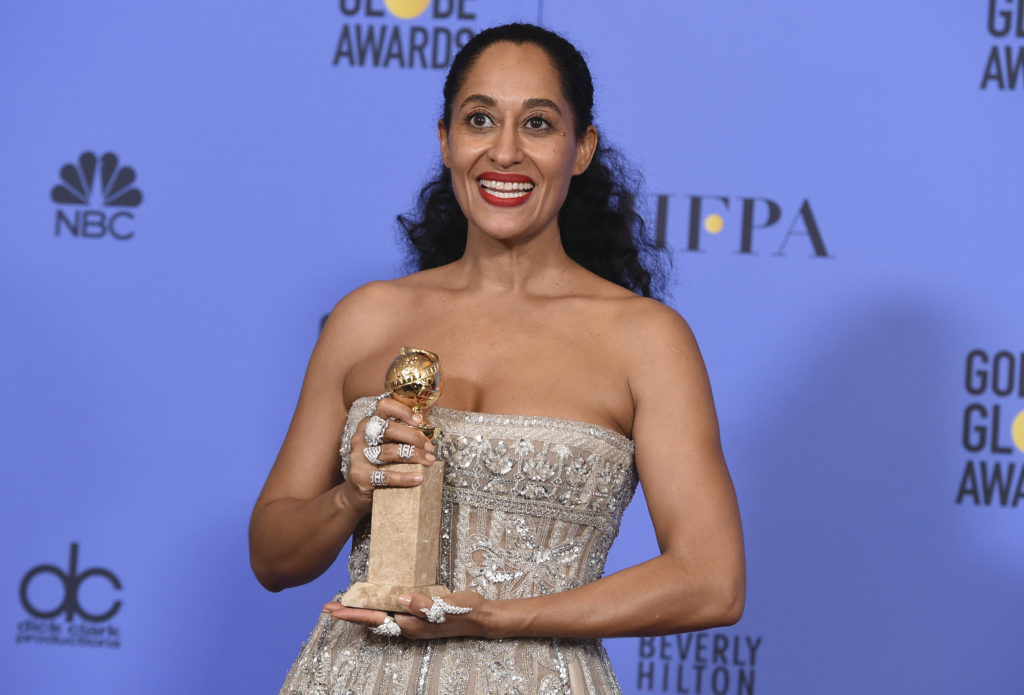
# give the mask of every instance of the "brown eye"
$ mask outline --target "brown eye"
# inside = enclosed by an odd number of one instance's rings
[[[535,130],[544,130],[551,127],[551,123],[541,116],[534,116],[529,118],[528,118],[525,125],[528,129]]]
[[[473,127],[484,128],[492,124],[490,117],[483,113],[478,112],[469,115],[467,118],[467,123]]]

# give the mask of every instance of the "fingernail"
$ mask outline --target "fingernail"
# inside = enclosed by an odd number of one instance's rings
[[[424,449],[429,452],[433,452],[436,448],[434,444],[428,440],[426,444],[424,445]]]
[[[427,453],[425,455],[426,460],[430,461],[434,461],[437,459],[436,458],[433,454]]]
[[[412,421],[417,424],[422,422],[423,420],[422,416],[418,413],[414,413],[412,417]]]
[[[408,595],[403,595],[398,598],[398,603],[404,607],[408,607],[411,603],[412,597]]]
[[[419,483],[423,481],[423,477],[422,475],[417,473],[418,474],[412,474],[410,477],[411,482],[415,483]]]

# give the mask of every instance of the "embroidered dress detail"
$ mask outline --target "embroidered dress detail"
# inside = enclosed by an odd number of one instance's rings
[[[438,580],[456,590],[474,590],[489,599],[522,598],[570,590],[600,578],[622,516],[637,486],[632,441],[604,427],[551,417],[481,414],[434,407],[430,421],[442,428],[436,456],[445,466]],[[291,694],[501,694],[621,693],[600,640],[510,638],[501,640],[462,638],[422,641],[376,637],[364,628],[322,615],[289,672],[281,692]],[[348,572],[352,582],[366,580],[370,524],[367,516],[354,531]],[[352,437],[359,421],[371,413],[373,399],[361,398],[352,405],[342,440],[342,474],[347,474]]]

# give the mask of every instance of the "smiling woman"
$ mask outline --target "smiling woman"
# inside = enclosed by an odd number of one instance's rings
[[[511,25],[486,30],[457,54],[444,86],[444,105],[438,128],[443,148],[446,134],[451,131],[459,92],[484,49],[501,42],[527,49],[540,48],[550,61],[541,74],[554,73],[560,100],[527,97],[530,106],[569,104],[573,134],[578,141],[586,138],[588,130],[594,131],[595,146],[589,166],[580,174],[572,177],[557,220],[563,248],[572,259],[595,274],[645,296],[658,296],[666,283],[662,254],[653,244],[635,207],[635,182],[620,156],[612,148],[600,144],[593,126],[594,91],[590,71],[579,52],[561,37],[531,25]],[[406,233],[416,267],[423,270],[459,260],[465,250],[467,219],[454,194],[450,169],[442,167],[435,179],[421,190],[417,215],[398,217]],[[486,95],[478,95],[489,106],[494,101]],[[540,129],[542,118],[530,125]]]
[[[739,513],[723,457],[709,384],[698,348],[683,319],[650,296],[661,278],[649,261],[651,247],[614,153],[602,147],[592,119],[593,89],[587,64],[571,44],[546,29],[518,24],[488,29],[472,39],[457,55],[445,83],[445,105],[438,129],[443,170],[421,193],[418,212],[402,218],[420,272],[362,287],[337,303],[314,350],[293,421],[253,513],[250,529],[251,562],[258,579],[272,591],[303,583],[325,572],[351,537],[350,578],[367,579],[371,504],[375,488],[419,486],[423,475],[395,470],[390,463],[409,462],[445,466],[438,581],[454,589],[449,597],[404,595],[398,615],[329,603],[287,677],[282,692],[423,693],[618,693],[619,687],[600,642],[600,637],[669,634],[738,621],[744,604],[745,572]],[[444,432],[432,443],[416,427],[421,417],[395,399],[374,396],[389,362],[401,345],[419,345],[444,357],[446,391],[429,419]],[[643,483],[661,553],[643,564],[603,577],[605,559],[638,480]],[[422,306],[431,306],[430,322],[423,321]]]
[[[536,45],[503,42],[495,44],[479,56],[458,91],[448,124],[443,118],[438,127],[443,162],[451,176],[453,192],[468,222],[469,245],[488,237],[528,239],[538,234],[559,246],[558,216],[572,178],[588,168],[597,143],[597,130],[590,124],[577,139],[572,111],[561,92],[560,81],[546,52]]]

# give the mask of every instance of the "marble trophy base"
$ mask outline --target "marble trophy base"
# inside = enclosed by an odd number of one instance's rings
[[[402,594],[420,594],[432,597],[451,594],[450,589],[437,584],[437,566],[439,551],[441,499],[444,465],[440,460],[428,467],[417,464],[388,464],[387,471],[422,472],[424,479],[421,485],[411,488],[384,488],[374,491],[371,515],[371,536],[367,581],[355,583],[340,598],[344,606],[399,612],[408,612],[397,601]]]
[[[360,582],[351,585],[342,597],[341,602],[345,606],[357,608],[367,608],[405,614],[409,610],[398,603],[398,596],[412,594],[418,594],[430,597],[445,596],[451,593],[448,588],[440,585],[418,586],[401,586]]]

